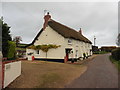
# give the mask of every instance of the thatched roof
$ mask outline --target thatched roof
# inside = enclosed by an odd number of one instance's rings
[[[64,37],[67,38],[71,38],[85,42],[89,43],[93,43],[85,37],[80,33],[73,29],[66,26],[55,21],[51,19],[48,23],[49,26],[54,30],[60,34]]]
[[[66,26],[51,19],[50,20],[49,22],[48,20],[48,25],[54,30],[61,35],[66,38],[73,38],[73,39],[81,41],[92,44],[92,42],[85,37],[80,33],[73,29]],[[34,44],[34,43],[38,38],[42,32],[43,31],[43,27],[34,39],[32,43],[26,46],[26,47]]]

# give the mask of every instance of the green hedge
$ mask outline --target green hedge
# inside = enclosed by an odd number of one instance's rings
[[[110,52],[102,51],[95,51],[97,52],[93,52],[93,54],[105,54]]]
[[[7,58],[10,59],[15,59],[16,55],[15,52],[16,54],[16,49],[15,51],[16,46],[15,42],[9,41],[8,42],[9,46]]]
[[[120,48],[116,48],[118,49],[114,49],[112,52],[112,57],[116,60],[120,60]]]

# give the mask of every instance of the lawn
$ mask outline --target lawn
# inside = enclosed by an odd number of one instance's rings
[[[9,85],[8,88],[62,88],[78,77],[87,70],[87,67],[84,65],[76,64],[78,65],[74,64],[68,64],[55,62],[39,61],[22,61],[22,72],[21,76],[17,78],[14,82]]]

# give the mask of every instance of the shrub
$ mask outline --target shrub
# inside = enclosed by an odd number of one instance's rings
[[[116,60],[120,60],[120,48],[116,48],[118,49],[114,49],[112,52],[112,57]]]
[[[93,54],[105,54],[110,52],[102,51],[95,51],[97,52],[93,52]]]
[[[9,41],[8,42],[9,46],[8,49],[9,47],[8,52],[7,58],[10,59],[15,59],[16,55],[15,52],[16,54],[16,49],[15,51],[16,46],[15,42]]]
[[[97,52],[93,52],[93,54],[99,54],[99,51],[95,51]]]

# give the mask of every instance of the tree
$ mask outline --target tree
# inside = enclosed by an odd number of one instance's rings
[[[17,36],[13,38],[13,41],[16,42],[16,45],[17,47],[20,42],[21,40],[22,42],[22,38],[19,36]]]
[[[0,18],[0,51],[2,51],[2,20]]]
[[[15,59],[16,57],[16,46],[15,42],[11,41],[8,41],[9,46],[7,58],[10,59]]]
[[[9,48],[9,46],[8,41],[12,41],[12,39],[10,35],[10,27],[6,24],[8,23],[5,23],[1,20],[0,20],[2,23],[1,22],[2,26],[1,24],[2,28],[2,51],[3,57],[7,57],[8,52]]]
[[[117,39],[117,45],[120,46],[120,34],[119,32]]]

